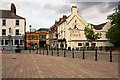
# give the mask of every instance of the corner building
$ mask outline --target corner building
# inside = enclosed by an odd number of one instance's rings
[[[26,28],[26,20],[25,18],[20,16],[16,14],[16,8],[14,4],[12,2],[11,5],[11,10],[0,10],[0,15],[1,13],[0,20],[0,49],[3,48],[1,49],[9,50],[13,50],[15,49],[17,44],[19,44],[21,49],[24,49],[24,44],[25,46],[24,40]]]
[[[56,46],[59,48],[65,48],[66,46],[67,50],[69,48],[73,48],[74,46],[75,50],[77,48],[84,47],[88,47],[92,45],[94,44],[96,47],[105,46],[113,46],[106,37],[106,33],[111,26],[110,22],[102,23],[104,24],[94,25],[93,27],[95,32],[99,32],[102,33],[101,38],[96,41],[92,41],[94,42],[91,44],[91,42],[89,42],[86,38],[84,33],[84,29],[86,26],[91,27],[91,25],[89,24],[81,18],[82,17],[78,14],[78,10],[76,6],[72,6],[71,10],[71,14],[68,17],[64,15],[63,17],[58,20],[60,21],[56,21],[54,25],[51,27],[57,26],[57,30],[56,33],[54,31],[54,34],[57,34],[54,36],[57,38],[57,42],[55,42],[54,43],[54,39],[49,41],[53,41],[50,45],[53,47]]]

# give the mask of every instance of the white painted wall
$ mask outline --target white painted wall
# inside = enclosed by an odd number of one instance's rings
[[[6,29],[6,36],[8,36],[9,34],[9,28],[11,28],[11,35],[10,33],[11,36],[15,36],[15,30],[18,29],[19,29],[19,33],[22,34],[21,37],[25,32],[24,28],[25,30],[24,26],[25,28],[25,20],[23,19],[6,19],[6,26],[2,26],[2,19],[0,19],[0,28],[1,32],[0,30],[0,36],[2,36],[2,29]],[[16,26],[16,20],[19,20],[19,26]]]
[[[86,42],[85,41],[83,42],[77,41],[79,42],[69,42],[72,40],[86,40],[86,38],[84,34],[84,29],[86,26],[91,27],[87,25],[89,24],[83,20],[78,13],[77,8],[72,8],[72,10],[70,11],[72,11],[70,16],[67,18],[65,22],[59,25],[58,26],[58,35],[59,33],[58,39],[63,39],[64,37],[67,41],[67,47],[71,46],[71,47],[75,46],[73,47],[81,47],[77,45],[79,44],[77,43],[80,43],[85,44]],[[109,21],[103,28],[104,29],[99,30],[95,30],[95,32],[101,32],[102,33],[102,37],[98,40],[108,40],[106,37],[106,33],[111,26]],[[96,46],[102,46],[100,45],[105,46],[111,46],[113,45],[108,42],[94,42],[98,45]],[[74,36],[71,34],[78,34],[76,32],[77,32],[81,35],[79,36]],[[74,25],[78,25],[76,26],[78,29],[79,30],[75,29],[74,29]],[[70,31],[69,28],[73,29]],[[75,19],[77,21],[75,24]],[[76,31],[75,33],[72,31]]]

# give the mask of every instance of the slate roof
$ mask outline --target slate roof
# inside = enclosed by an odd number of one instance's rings
[[[99,30],[100,30],[108,23],[106,22],[98,25],[94,25],[94,29]]]
[[[26,19],[22,17],[15,14],[11,14],[11,11],[9,10],[0,10],[0,18],[1,18],[14,19]],[[2,15],[1,16],[1,14],[2,14]]]
[[[49,29],[50,28],[41,28],[36,31],[47,31],[48,33]]]

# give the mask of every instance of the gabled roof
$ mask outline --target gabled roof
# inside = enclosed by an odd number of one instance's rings
[[[1,18],[2,18],[15,19],[26,19],[22,17],[15,14],[12,14],[10,10],[0,10],[0,14],[2,14],[0,17]]]
[[[93,25],[94,27],[94,29],[99,30],[100,30],[108,23],[107,22],[97,25]]]

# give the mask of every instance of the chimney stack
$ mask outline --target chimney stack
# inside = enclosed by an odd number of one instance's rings
[[[11,5],[11,12],[12,14],[16,14],[16,8],[14,4],[12,2]]]
[[[77,6],[72,6],[71,10],[71,14],[78,14]]]

